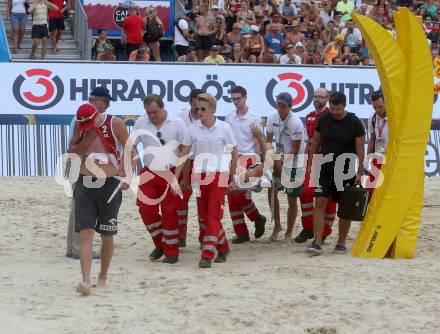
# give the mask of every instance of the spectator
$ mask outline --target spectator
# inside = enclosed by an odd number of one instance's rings
[[[265,33],[265,29],[266,27],[263,21],[264,17],[264,16],[260,14],[256,14],[256,20],[255,27],[256,25],[259,29],[259,31],[262,35],[263,34]]]
[[[248,59],[250,63],[254,63],[261,62],[262,56],[263,56],[264,46],[264,41],[263,37],[259,32],[259,28],[255,25],[251,25],[251,36],[247,41],[246,50],[247,48],[248,56],[249,54]]]
[[[240,23],[241,27],[241,34],[244,35],[250,35],[250,26],[255,23],[256,23],[255,15],[253,11],[248,8],[248,4],[246,0],[245,0],[241,2],[241,6],[240,10],[237,14],[237,22]]]
[[[35,53],[41,41],[42,42],[41,57],[42,61],[45,58],[47,49],[47,40],[49,36],[47,24],[48,24],[48,9],[58,10],[59,8],[55,5],[45,0],[36,0],[29,6],[29,12],[32,13],[33,19],[32,31],[31,38],[33,39],[32,48],[30,59],[33,60],[35,59]]]
[[[225,60],[223,56],[221,55],[219,55],[220,50],[221,50],[220,46],[214,45],[213,45],[210,52],[210,55],[208,56],[204,59],[204,63],[212,63],[221,64],[225,63]]]
[[[59,52],[58,44],[61,38],[62,33],[65,29],[64,18],[64,12],[70,7],[69,0],[68,0],[66,5],[67,6],[63,7],[64,0],[48,0],[59,8],[58,10],[51,10],[50,8],[48,13],[49,19],[49,31],[51,35],[52,54],[58,54]]]
[[[420,7],[426,9],[427,15],[429,15],[433,18],[434,18],[438,15],[437,14],[438,9],[436,5],[434,5],[432,0],[427,0],[426,3]]]
[[[146,44],[144,43],[136,50],[134,50],[130,53],[129,60],[130,61],[149,61],[150,59],[150,50]]]
[[[154,7],[148,7],[147,14],[144,18],[145,32],[143,36],[143,40],[148,46],[152,51],[153,56],[155,61],[161,61],[160,54],[160,45],[159,41],[163,36],[165,28],[163,23],[157,15],[156,8]]]
[[[127,54],[130,55],[132,51],[137,50],[143,42],[143,36],[144,24],[143,20],[137,13],[137,8],[133,6],[129,8],[129,16],[124,19],[123,23],[123,27],[124,33],[123,38],[125,42],[126,50]]]
[[[103,51],[97,55],[97,60],[100,61],[116,61],[117,59],[115,54],[114,53],[114,49],[112,45],[110,44],[106,44]]]
[[[291,0],[285,0],[283,4],[280,7],[280,8],[279,12],[282,19],[283,24],[287,24],[290,25],[295,16],[298,14],[298,11],[295,5],[296,4],[293,4]]]
[[[224,40],[224,45],[230,50],[232,50],[233,46],[237,43],[241,43],[241,35],[240,33],[241,27],[239,23],[235,23],[234,22],[232,31],[226,34]]]
[[[247,63],[247,61],[244,55],[241,44],[240,43],[236,43],[233,48],[233,51],[231,56],[229,60],[228,58],[228,63]]]
[[[301,42],[297,42],[295,45],[295,54],[301,58],[301,64],[304,64],[306,59],[306,56],[304,44]]]
[[[330,42],[334,41],[335,37],[338,33],[338,29],[335,26],[335,22],[333,21],[329,21],[327,25],[327,28],[322,31],[321,34],[321,39],[323,43],[323,45],[327,45]]]
[[[341,48],[343,44],[345,38],[341,35],[339,34],[335,36],[335,41],[331,42],[328,43],[323,52],[324,56],[324,64],[328,65],[332,65],[333,64],[333,60],[339,56],[341,52]]]
[[[198,58],[203,59],[207,53],[211,50],[214,40],[217,29],[215,25],[215,19],[208,11],[207,5],[203,4],[200,8],[201,8],[201,15],[196,18],[196,29],[198,37],[197,38],[197,43],[196,47],[198,51]]]
[[[224,17],[220,12],[220,7],[217,5],[212,5],[211,8],[211,13],[212,15],[215,19],[220,18],[224,18]]]
[[[225,4],[226,20],[226,24],[227,28],[225,29],[229,32],[232,31],[233,24],[237,22],[237,16],[236,16],[239,10],[240,10],[241,4],[236,2],[235,0],[227,0],[227,3]]]
[[[267,0],[260,0],[259,5],[255,6],[254,5],[254,9],[255,15],[258,15],[263,18],[263,22],[265,26],[266,25],[270,22],[270,20],[272,13],[272,7],[268,5],[268,4]]]
[[[318,46],[320,46],[322,50],[323,44],[323,43],[321,39],[320,38],[319,31],[317,30],[312,33],[312,38],[307,41],[307,49],[310,53],[314,54],[315,51]]]
[[[215,35],[214,44],[217,45],[223,45],[226,34],[225,20],[223,16],[219,15],[221,16],[217,16],[215,20],[216,25],[216,29],[217,31]]]
[[[178,57],[188,54],[187,53],[190,45],[190,41],[192,41],[193,36],[191,32],[190,33],[190,28],[189,24],[191,23],[195,16],[192,12],[187,12],[182,18],[178,19],[175,25],[174,34],[174,43],[176,52]]]
[[[280,33],[281,32],[284,36],[285,34],[285,29],[283,24],[282,23],[280,14],[276,11],[273,11],[271,15],[271,20],[270,24],[267,25],[267,31],[269,31],[270,30],[272,26],[276,26],[276,27]]]
[[[264,50],[263,56],[261,62],[264,63],[268,64],[270,63],[274,64],[278,63],[278,59],[277,57],[274,49],[270,47],[266,47],[265,52]]]
[[[284,38],[280,31],[279,30],[278,25],[272,24],[271,24],[269,28],[269,32],[267,32],[264,38],[265,48],[270,48],[274,50],[277,60],[278,60],[281,55],[281,51],[283,43]]]
[[[317,46],[314,53],[313,58],[313,64],[318,65],[323,65],[324,63],[323,49],[321,46]]]
[[[305,42],[305,37],[303,33],[299,31],[299,22],[296,20],[294,20],[291,25],[292,26],[292,30],[291,31],[287,33],[285,43],[287,44],[289,43],[294,45],[298,42]]]
[[[293,44],[288,44],[286,47],[287,53],[281,56],[280,59],[280,64],[284,65],[287,64],[294,64],[298,65],[303,63],[302,62],[301,57],[296,54],[295,52],[295,48]]]
[[[198,62],[197,53],[195,48],[190,47],[187,52],[187,54],[185,54],[177,58],[177,61],[180,62]]]
[[[350,0],[342,0],[337,3],[336,10],[338,12],[342,15],[341,21],[345,23],[347,21],[352,18],[351,17],[350,14],[353,12],[354,8],[355,7],[353,2]]]
[[[328,23],[333,20],[335,12],[333,8],[333,6],[331,2],[328,2],[323,9],[320,10],[319,16],[321,19],[325,27],[327,27]]]
[[[351,19],[347,21],[347,28],[345,28],[341,31],[341,35],[344,36],[345,40],[345,45],[349,47],[350,48],[350,52],[354,53],[358,52],[362,43],[362,37],[361,33],[359,29],[355,27],[355,22]]]
[[[107,39],[107,35],[106,30],[102,29],[100,29],[99,31],[98,29],[98,34],[97,38],[92,40],[92,58],[97,59],[101,53],[103,53],[108,45],[112,45],[111,44],[110,40]]]
[[[26,25],[27,21],[27,15],[25,5],[27,2],[27,0],[8,0],[6,4],[6,16],[9,16],[11,21],[11,25],[13,32],[13,45],[12,54],[16,54],[18,49],[21,49],[21,45],[25,32]]]

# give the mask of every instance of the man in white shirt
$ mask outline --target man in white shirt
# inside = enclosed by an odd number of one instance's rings
[[[367,150],[367,154],[373,154],[374,156],[371,161],[371,168],[367,185],[370,199],[376,186],[386,150],[389,138],[388,133],[388,126],[386,110],[383,94],[380,90],[372,93],[371,97],[372,105],[374,109],[374,113],[368,118],[368,130],[370,134]]]
[[[174,171],[182,144],[188,135],[186,127],[182,120],[166,111],[162,100],[159,95],[151,94],[144,99],[144,107],[147,114],[139,117],[134,126],[133,140],[136,145],[141,142],[144,149],[141,155],[144,167],[140,171],[140,179],[137,203],[141,217],[155,244],[155,248],[149,256],[150,260],[155,261],[166,255],[162,262],[172,264],[178,262],[178,234],[179,234],[176,211],[179,203],[179,199],[170,188],[177,185],[174,175]]]
[[[275,161],[274,170],[274,177],[281,177],[281,182],[285,189],[288,197],[287,228],[284,239],[284,241],[290,241],[292,236],[293,229],[298,210],[297,200],[301,193],[304,174],[304,162],[305,134],[304,127],[301,121],[291,110],[293,99],[289,93],[281,93],[276,97],[277,109],[278,112],[272,115],[268,118],[266,132],[266,143],[272,143],[275,139],[277,155],[278,153],[281,159]],[[269,201],[274,213],[275,224],[271,240],[276,240],[279,233],[282,229],[280,221],[279,206],[277,195],[277,189],[269,189]]]
[[[190,32],[189,23],[193,20],[194,16],[191,12],[187,12],[184,16],[177,21],[174,28],[174,43],[176,52],[179,57],[187,54],[189,47],[189,42],[192,38],[192,34]]]
[[[293,44],[289,43],[286,47],[287,53],[281,56],[280,59],[280,64],[302,64],[301,57],[295,54],[295,48]]]
[[[345,28],[341,31],[341,35],[343,35],[345,39],[345,46],[347,46],[350,48],[350,52],[354,53],[358,52],[361,46],[363,38],[359,29],[355,27],[355,25],[354,21],[350,19],[347,23],[347,27]]]
[[[186,247],[187,226],[188,220],[188,203],[190,198],[192,194],[192,188],[189,186],[182,190],[183,196],[179,201],[177,212],[179,228],[179,247]],[[189,99],[190,109],[181,111],[178,115],[184,122],[188,130],[191,125],[199,120],[199,116],[197,111],[195,109],[198,96],[204,92],[200,89],[193,89],[190,93]],[[193,162],[194,156],[191,156],[190,164],[190,168],[184,172],[188,175],[185,176],[189,179],[192,172]],[[203,222],[199,222],[199,227],[200,231],[199,238],[200,243],[202,243],[201,237],[204,227]]]
[[[231,99],[236,109],[229,114],[225,120],[230,126],[237,142],[237,147],[240,158],[239,165],[245,168],[254,163],[262,161],[259,156],[262,150],[252,132],[252,126],[261,127],[261,118],[255,113],[251,111],[247,105],[247,92],[245,88],[241,86],[237,86],[231,90]],[[244,242],[250,241],[249,232],[245,222],[245,214],[255,225],[255,238],[259,238],[264,234],[265,230],[266,217],[260,214],[251,197],[251,191],[247,190],[238,190],[232,193],[228,193],[228,203],[234,230],[236,235],[232,240],[232,244],[240,244]]]
[[[206,93],[198,95],[196,110],[199,114],[200,120],[190,126],[188,137],[184,140],[181,156],[185,156],[192,147],[195,154],[193,173],[191,182],[198,192],[197,203],[199,217],[206,227],[203,238],[201,258],[199,268],[210,268],[216,251],[218,251],[214,263],[225,263],[229,252],[229,248],[225,232],[221,223],[223,212],[226,190],[234,191],[236,187],[235,182],[235,174],[237,166],[238,153],[236,143],[231,128],[227,123],[217,119],[214,115],[217,102],[213,95]],[[183,167],[179,166],[176,171],[177,178],[182,171]],[[185,186],[184,181],[180,186]]]

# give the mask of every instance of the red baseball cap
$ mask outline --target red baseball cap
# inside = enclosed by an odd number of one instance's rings
[[[82,131],[90,130],[94,125],[95,123],[95,116],[97,115],[97,111],[95,107],[91,104],[87,103],[82,105],[78,108],[76,115],[76,119],[79,123],[79,129]]]

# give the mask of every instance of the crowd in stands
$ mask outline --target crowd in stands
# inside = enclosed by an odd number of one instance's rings
[[[395,36],[393,11],[403,6],[409,8],[422,21],[434,57],[438,55],[439,23],[439,1],[385,0],[349,0],[309,1],[278,0],[185,0],[186,14],[175,21],[174,46],[177,61],[186,62],[231,63],[258,63],[352,65],[374,66],[374,62],[360,31],[351,19],[350,13],[360,13],[371,17]],[[144,17],[139,17],[134,10],[124,24],[124,40],[129,49],[127,55],[130,60],[160,61],[159,41],[165,28],[153,9],[148,9]],[[112,47],[103,30],[94,42],[94,52],[98,60],[114,60]]]

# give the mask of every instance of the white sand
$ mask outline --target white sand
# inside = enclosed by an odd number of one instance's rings
[[[310,258],[305,255],[305,245],[276,243],[267,242],[272,224],[262,239],[238,246],[232,245],[232,253],[226,264],[216,265],[210,271],[197,268],[199,257],[194,202],[192,202],[190,231],[188,247],[181,252],[180,262],[173,266],[150,262],[146,257],[152,249],[152,243],[138,215],[133,195],[125,196],[120,214],[120,232],[117,236],[115,254],[110,273],[110,288],[102,290],[94,290],[92,295],[86,298],[78,296],[74,289],[80,278],[79,261],[65,258],[66,231],[69,203],[62,190],[51,178],[0,178],[0,279],[0,333],[228,333],[232,332],[249,333],[440,333],[440,263],[439,259],[440,229],[440,179],[430,179],[426,185],[424,214],[416,255],[413,260],[368,260],[331,254],[336,237],[331,237],[322,257]],[[259,207],[269,216],[265,193],[254,195]],[[233,234],[229,216],[227,212],[223,221],[230,239]],[[359,226],[356,222],[349,237],[350,246]],[[94,260],[93,271],[95,279],[99,268],[99,262]],[[295,236],[300,229],[297,219]]]

